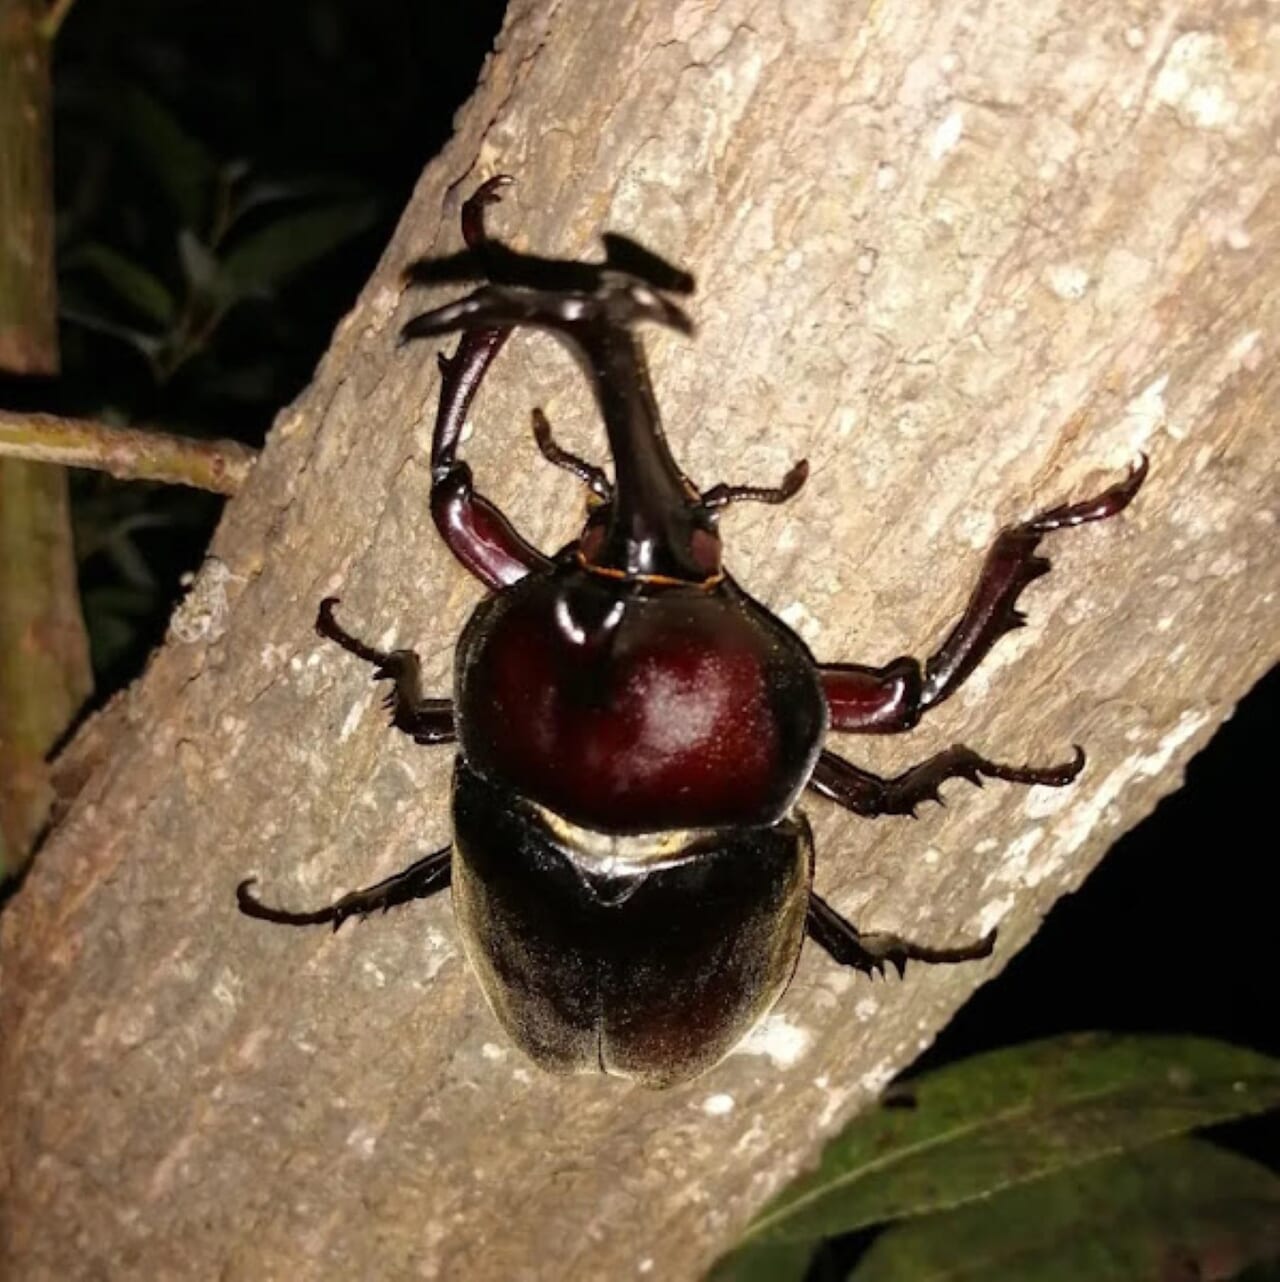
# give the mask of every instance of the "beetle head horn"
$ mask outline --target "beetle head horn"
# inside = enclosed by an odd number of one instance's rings
[[[575,356],[592,385],[606,426],[617,481],[602,532],[594,523],[589,545],[582,548],[584,566],[607,575],[653,581],[704,584],[720,576],[720,544],[714,517],[674,461],[664,435],[641,344],[633,332],[634,325],[647,321],[688,333],[694,328],[687,314],[662,291],[636,275],[603,267],[591,267],[592,288],[538,289],[502,284],[484,286],[462,299],[412,318],[402,330],[401,342],[462,330],[499,332],[522,324],[543,329],[558,337]]]
[[[683,309],[642,280],[620,273],[602,272],[598,289],[554,291],[503,285],[485,285],[462,299],[412,318],[401,331],[400,343],[460,330],[507,328],[526,324],[569,335],[575,327],[591,324],[624,327],[647,320],[690,335],[694,326]]]

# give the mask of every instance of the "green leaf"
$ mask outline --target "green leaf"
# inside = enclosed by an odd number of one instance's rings
[[[816,1245],[810,1242],[788,1242],[759,1245],[736,1251],[720,1260],[708,1276],[707,1282],[803,1282]]]
[[[76,249],[65,260],[64,269],[70,271],[88,271],[100,278],[117,297],[163,329],[172,324],[176,311],[175,301],[165,285],[144,267],[105,245],[90,243]]]
[[[901,1222],[879,1237],[851,1274],[850,1282],[1035,1282],[1131,1282],[1135,1279],[1188,1278],[1227,1278],[1280,1252],[1280,1178],[1260,1165],[1203,1141],[1181,1138],[1060,1172],[955,1210]]]
[[[59,315],[64,320],[95,332],[105,334],[128,343],[152,363],[157,359],[164,345],[163,340],[154,335],[121,324],[100,314],[89,304],[77,301],[73,302],[65,297],[60,301]]]
[[[358,182],[346,177],[325,175],[317,176],[304,175],[287,178],[254,178],[237,187],[232,200],[229,216],[229,226],[234,226],[249,213],[273,204],[309,202],[312,206],[323,202],[331,204],[365,198],[365,189]]]
[[[218,175],[218,163],[201,142],[188,132],[168,109],[140,87],[134,85],[125,90],[122,106],[125,132],[135,152],[169,201],[184,226],[203,231],[212,192]]]
[[[371,199],[348,201],[277,218],[255,232],[239,239],[223,260],[223,270],[237,295],[269,292],[289,276],[319,260],[338,245],[371,225],[376,215],[376,205]]]
[[[221,267],[217,259],[206,245],[186,227],[178,233],[178,250],[183,272],[193,292],[205,298],[219,297],[226,292],[220,279]]]
[[[810,1240],[893,1219],[952,1207],[1005,1188],[1202,1126],[1268,1109],[1280,1103],[1280,1061],[1218,1042],[1193,1038],[1088,1034],[1055,1038],[977,1056],[906,1083],[912,1107],[880,1108],[854,1120],[827,1148],[817,1169],[795,1181],[763,1209],[747,1230],[743,1244]]]

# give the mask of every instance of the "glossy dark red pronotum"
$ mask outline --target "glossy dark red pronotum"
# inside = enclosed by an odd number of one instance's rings
[[[331,924],[427,896],[451,884],[461,938],[491,1006],[512,1037],[538,1064],[556,1071],[604,1070],[661,1086],[695,1076],[729,1052],[786,988],[806,933],[837,961],[869,974],[909,962],[954,963],[988,956],[995,937],[935,948],[889,934],[862,934],[813,891],[811,829],[796,803],[806,787],[864,817],[911,814],[949,778],[1063,786],[1082,770],[1084,754],[1048,767],[999,765],[958,744],[891,779],[870,774],[823,747],[828,731],[880,734],[908,730],[959,687],[1000,637],[1023,622],[1016,598],[1049,564],[1037,551],[1046,534],[1120,513],[1142,486],[1147,460],[1097,497],[1044,512],[997,535],[963,616],[924,664],[905,656],[880,667],[819,663],[786,625],[737,586],[722,566],[718,514],[731,502],[784,502],[803,486],[808,466],[799,462],[776,488],[718,485],[701,492],[675,463],[664,436],[635,325],[643,321],[691,330],[673,295],[691,292],[692,279],[628,241],[608,237],[606,262],[596,265],[520,256],[486,236],[483,213],[509,179],[489,180],[463,206],[464,254],[415,267],[417,280],[487,280],[468,297],[410,320],[404,341],[463,331],[457,353],[441,360],[442,386],[432,448],[432,516],[447,547],[492,592],[475,610],[457,645],[454,698],[424,698],[413,651],[382,652],[354,638],[335,621],[333,599],[322,602],[316,628],[393,683],[387,701],[393,724],[422,744],[458,743],[453,792],[454,842],[395,876],[310,913],[267,908],[242,883],[238,902],[247,915],[292,925]],[[577,476],[590,492],[583,534],[551,558],[529,544],[496,506],[475,491],[470,468],[457,457],[463,423],[481,379],[516,326],[547,329],[573,351],[594,389],[606,429],[614,476],[556,446],[547,420],[534,410],[534,434],[545,458]]]

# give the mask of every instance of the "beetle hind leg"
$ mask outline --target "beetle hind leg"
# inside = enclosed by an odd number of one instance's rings
[[[878,973],[883,976],[886,963],[891,964],[902,978],[909,960],[930,964],[951,964],[985,958],[992,953],[997,932],[993,930],[980,940],[947,948],[935,948],[908,941],[895,934],[878,932],[863,934],[816,893],[810,893],[805,927],[809,936],[838,963],[854,968],[869,976]]]
[[[279,924],[302,926],[330,924],[335,932],[349,917],[363,918],[377,911],[385,912],[393,907],[430,896],[449,886],[451,879],[451,847],[446,847],[424,857],[400,872],[368,887],[351,892],[322,909],[295,912],[271,907],[256,899],[250,889],[256,879],[248,878],[237,886],[237,900],[240,911],[250,917]]]
[[[962,778],[981,788],[984,777],[1020,784],[1060,787],[1072,783],[1086,763],[1083,749],[1077,746],[1071,761],[1045,767],[1011,766],[989,761],[964,745],[955,745],[894,777],[884,778],[861,769],[832,752],[822,751],[808,786],[860,816],[914,815],[917,807],[928,800],[943,804],[939,786],[948,779]]]
[[[429,745],[453,742],[456,738],[451,700],[425,697],[421,691],[419,658],[413,650],[381,651],[357,639],[338,624],[333,613],[339,599],[331,597],[321,601],[315,626],[318,634],[336,643],[353,655],[374,666],[374,680],[389,680],[393,685],[382,702],[390,713],[392,725],[413,738],[417,743]]]

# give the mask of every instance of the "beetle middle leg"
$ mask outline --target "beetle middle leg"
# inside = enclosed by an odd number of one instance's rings
[[[412,737],[417,743],[429,745],[455,742],[456,737],[451,699],[425,697],[420,690],[420,660],[413,650],[381,651],[355,638],[338,624],[332,613],[339,600],[331,597],[321,601],[315,626],[319,635],[335,642],[350,653],[375,667],[374,680],[391,680],[392,687],[383,704],[392,713],[392,725]]]
[[[251,917],[279,924],[299,926],[330,924],[335,931],[351,916],[363,918],[377,911],[385,912],[396,906],[428,897],[448,887],[451,881],[451,847],[445,847],[416,861],[406,869],[371,886],[348,893],[322,909],[293,912],[267,906],[253,896],[250,889],[256,879],[248,878],[237,886],[237,901],[241,912]]]
[[[1043,511],[1026,522],[1003,529],[990,547],[980,576],[961,617],[937,651],[922,665],[912,657],[901,657],[880,668],[857,665],[824,665],[821,673],[835,731],[885,733],[911,730],[924,712],[953,694],[1004,634],[1024,625],[1025,619],[1014,603],[1032,581],[1048,572],[1051,562],[1036,553],[1041,539],[1048,533],[1115,516],[1126,508],[1140,488],[1148,470],[1145,455],[1125,479],[1091,499]]]
[[[560,446],[554,439],[551,426],[544,412],[539,407],[532,410],[532,427],[536,443],[541,454],[548,462],[569,472],[578,478],[596,498],[603,502],[610,502],[613,496],[613,488],[604,471],[599,467]]]
[[[801,460],[792,466],[778,486],[730,485],[719,483],[701,495],[700,506],[709,510],[722,509],[735,503],[747,501],[777,506],[794,497],[804,485],[809,475],[808,460]],[[549,421],[539,407],[532,411],[533,432],[540,452],[547,461],[573,474],[602,502],[611,502],[614,488],[603,470],[560,446],[554,439]]]
[[[867,772],[828,750],[821,753],[808,786],[861,816],[915,815],[916,806],[926,801],[942,802],[939,785],[950,778],[963,778],[980,788],[984,776],[1018,784],[1060,787],[1072,783],[1085,763],[1085,752],[1077,745],[1072,761],[1046,767],[1017,767],[991,762],[964,745],[955,745],[894,777],[886,778]]]
[[[883,975],[885,962],[894,966],[900,977],[904,974],[907,962],[912,960],[932,964],[949,964],[985,958],[993,951],[996,934],[994,929],[980,940],[947,948],[936,948],[915,943],[890,933],[862,933],[815,893],[811,893],[806,918],[806,929],[809,936],[837,962],[857,969],[870,976],[877,972]]]
[[[778,506],[795,496],[807,481],[810,468],[807,460],[802,459],[793,465],[778,486],[728,485],[724,483],[718,483],[702,495],[702,506],[709,509],[720,509],[737,502],[748,501]]]

